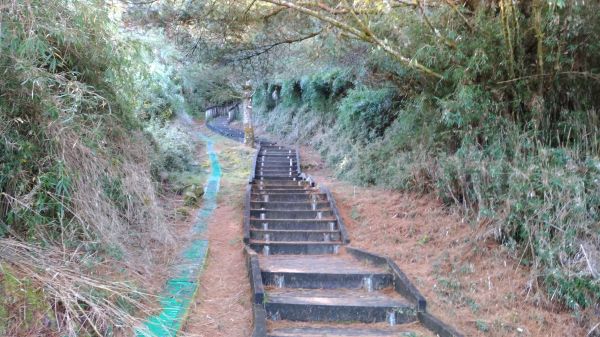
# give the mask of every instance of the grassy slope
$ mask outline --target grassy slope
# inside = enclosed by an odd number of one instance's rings
[[[72,336],[117,334],[138,322],[138,317],[149,313],[151,300],[143,292],[156,290],[150,274],[159,280],[172,248],[173,230],[165,219],[170,213],[161,207],[159,180],[190,168],[194,164],[192,148],[185,133],[171,125],[170,117],[184,106],[172,67],[153,62],[176,62],[175,58],[164,54],[152,55],[152,44],[166,45],[159,35],[149,38],[122,34],[119,23],[104,1],[88,0],[67,2],[57,1],[10,1],[0,8],[2,36],[0,43],[0,70],[3,75],[0,85],[0,232],[0,279],[0,330],[13,336],[61,334]],[[24,290],[23,294],[14,292],[15,281]]]

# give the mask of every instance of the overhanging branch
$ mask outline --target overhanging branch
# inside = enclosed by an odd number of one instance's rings
[[[405,56],[396,49],[383,40],[375,36],[369,29],[365,29],[365,25],[360,25],[361,27],[357,28],[321,12],[284,0],[260,0],[260,1],[272,4],[277,6],[284,7],[295,10],[303,14],[310,16],[327,23],[341,30],[342,31],[354,36],[363,41],[377,46],[381,48],[387,53],[409,67],[416,69],[428,75],[441,79],[443,79],[442,75],[421,64],[416,60]],[[350,11],[350,13],[355,15],[357,14]]]
[[[249,52],[251,53],[234,59],[229,61],[228,63],[248,60],[259,56],[265,54],[269,52],[276,47],[281,45],[298,43],[315,37],[322,33],[321,29],[320,31],[314,32],[307,35],[295,38],[290,38],[279,41],[269,44],[258,47],[248,50],[242,52]]]

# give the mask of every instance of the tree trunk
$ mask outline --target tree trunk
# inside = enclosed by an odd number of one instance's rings
[[[243,115],[244,137],[244,144],[250,147],[254,147],[254,132],[252,118],[252,84],[248,81],[244,87],[243,110]]]

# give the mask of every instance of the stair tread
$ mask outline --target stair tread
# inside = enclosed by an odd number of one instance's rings
[[[318,190],[308,185],[274,185],[254,184],[252,187],[255,189],[259,189],[278,190]]]
[[[275,201],[271,202],[259,201],[252,201],[250,202],[257,203],[264,203],[269,204],[267,203],[278,204],[283,204],[298,205],[302,204],[303,205],[310,205],[313,203],[310,201]],[[329,202],[327,201],[320,201],[316,203],[319,204],[329,204]]]
[[[271,337],[325,337],[329,336],[342,337],[403,337],[414,336],[411,332],[401,328],[402,329],[395,328],[386,329],[380,328],[361,328],[325,327],[309,327],[287,328],[279,328],[271,330],[267,335]]]
[[[315,188],[299,189],[288,189],[282,190],[260,189],[253,187],[252,192],[254,194],[269,194],[274,191],[282,192],[286,192],[288,194],[317,194],[324,195],[327,194],[320,191],[320,190]]]
[[[389,272],[384,268],[364,263],[344,254],[340,255],[313,255],[309,256],[303,255],[279,255],[259,256],[260,262],[261,270],[269,272],[302,273],[334,274],[381,274]]]
[[[279,189],[263,188],[264,189],[257,188],[253,188],[252,192],[256,194],[260,193],[265,194],[269,194],[286,192],[292,194],[300,194],[315,193],[319,193],[319,190],[315,189],[291,189],[287,188],[283,189]]]
[[[257,208],[252,208],[249,210],[253,211],[257,211],[270,212],[268,211],[275,212],[288,212],[292,213],[309,212],[325,212],[332,211],[332,209],[331,208],[327,208],[315,210],[309,209],[305,210],[285,209],[275,209],[263,208],[265,209]]]
[[[285,233],[338,233],[341,231],[337,230],[320,230],[310,229],[306,230],[302,229],[265,229],[267,230],[260,228],[250,228],[251,231],[258,232],[264,232]]]
[[[413,307],[409,302],[404,299],[392,289],[381,290],[369,292],[362,289],[310,289],[288,288],[272,288],[267,290],[268,295],[267,300],[268,303],[284,304],[305,305],[333,306],[344,307],[371,307],[386,308],[390,307],[395,308]]]
[[[339,245],[343,243],[340,241],[327,241],[329,242],[321,241],[268,241],[251,239],[250,242],[251,244],[274,245]]]
[[[271,218],[262,219],[254,217],[251,217],[250,220],[261,221],[265,222],[265,220],[269,221],[286,222],[331,222],[336,221],[336,218],[332,217],[324,217],[320,219],[311,218],[301,219],[287,219],[279,218],[275,219]]]
[[[253,194],[263,194],[261,195],[270,194],[280,194],[284,193],[293,194],[300,194],[304,195],[313,193],[315,194],[319,194],[319,192],[314,190],[302,189],[279,189],[261,188],[263,189],[257,188],[253,188],[252,191]],[[307,192],[311,192],[312,193],[307,193]]]

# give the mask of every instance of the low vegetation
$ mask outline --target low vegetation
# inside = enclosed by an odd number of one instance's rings
[[[20,281],[25,293],[0,302],[0,332],[20,335],[50,330],[71,335],[107,335],[132,324],[133,312],[142,312],[144,276],[135,266],[147,265],[149,274],[172,237],[157,199],[163,182],[188,195],[189,203],[197,202],[200,183],[189,171],[198,169],[189,139],[177,122],[186,110],[197,115],[210,106],[239,100],[242,83],[252,79],[255,89],[253,99],[257,122],[282,138],[313,145],[339,176],[360,184],[437,194],[446,205],[460,210],[473,229],[474,239],[499,241],[519,263],[530,268],[537,304],[571,310],[582,325],[592,330],[600,301],[600,100],[600,5],[573,0],[381,1],[365,0],[287,1],[283,0],[155,1],[120,6],[97,0],[57,1],[12,1],[0,4],[0,241],[0,293],[11,294],[15,280]],[[35,312],[16,321],[5,313],[25,302]],[[41,312],[47,319],[31,320]],[[59,270],[64,278],[49,277]],[[177,50],[166,41],[177,42]]]
[[[376,34],[397,40],[405,54],[411,54],[423,64],[441,74],[441,79],[429,80],[418,77],[418,70],[400,67],[377,48],[365,50],[363,44],[350,42],[345,46],[354,55],[340,67],[340,52],[325,39],[291,47],[290,53],[310,55],[311,48],[318,48],[321,55],[315,66],[296,60],[293,76],[281,71],[265,78],[265,84],[258,85],[254,103],[259,112],[259,121],[267,130],[291,141],[301,141],[317,148],[339,175],[360,184],[377,185],[403,190],[437,193],[447,204],[459,207],[475,229],[485,228],[479,239],[495,239],[510,249],[520,263],[531,267],[533,288],[546,294],[545,301],[561,303],[580,314],[595,309],[600,301],[600,281],[597,269],[600,243],[600,176],[598,102],[595,98],[600,90],[597,59],[599,27],[598,18],[588,7],[571,2],[542,2],[539,8],[523,5],[512,9],[512,14],[500,13],[503,9],[491,4],[472,9],[462,8],[462,15],[453,14],[448,6],[430,8],[426,19],[444,36],[453,40],[451,44],[441,42],[425,24],[411,25],[399,36],[389,31],[395,14],[406,20],[417,20],[409,9],[369,20]],[[508,28],[513,36],[507,41],[504,35]]]
[[[159,200],[160,180],[171,173],[189,170],[193,165],[193,145],[187,135],[172,122],[186,108],[176,67],[178,57],[159,30],[143,34],[120,29],[120,9],[99,0],[53,1],[4,1],[0,7],[0,166],[0,334],[14,336],[36,335],[100,336],[117,335],[137,324],[137,319],[149,313],[152,301],[146,294],[149,275],[159,273],[174,239]]]

